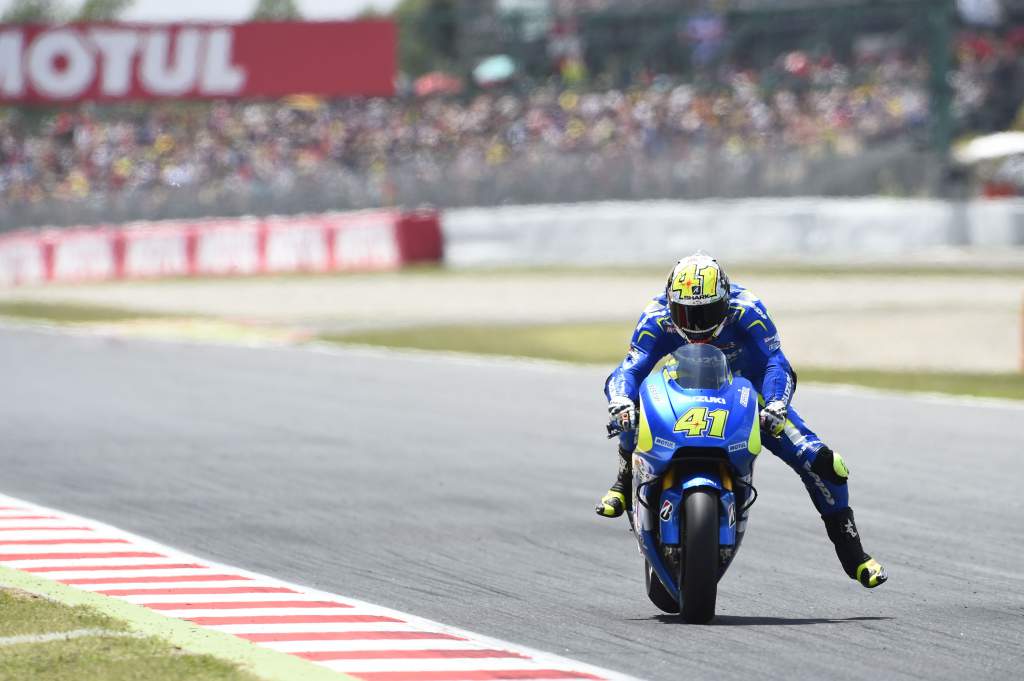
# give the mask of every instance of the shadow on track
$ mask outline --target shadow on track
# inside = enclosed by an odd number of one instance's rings
[[[791,618],[756,616],[728,615],[717,615],[709,624],[713,626],[788,626],[845,623],[863,621],[887,621],[895,618],[884,616],[864,616],[845,618]],[[668,624],[683,624],[678,615],[661,614],[650,618],[635,618],[634,621],[653,620]]]

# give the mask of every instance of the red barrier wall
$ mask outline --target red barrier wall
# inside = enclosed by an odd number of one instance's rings
[[[430,211],[404,213],[393,209],[346,213],[133,223],[121,226],[80,227],[26,231],[0,235],[0,284],[12,285],[51,282],[71,282],[195,275],[238,275],[289,272],[375,271],[395,269],[414,262],[440,262],[444,253],[438,212]]]

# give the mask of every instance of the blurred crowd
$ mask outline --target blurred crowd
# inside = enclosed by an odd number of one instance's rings
[[[858,159],[894,140],[905,140],[927,128],[929,69],[923,56],[902,50],[878,50],[843,61],[826,54],[788,52],[760,71],[724,65],[685,84],[664,76],[640,77],[629,89],[593,91],[549,85],[497,89],[472,96],[323,101],[301,96],[277,102],[178,103],[101,109],[87,106],[55,114],[0,110],[0,204],[26,222],[58,205],[96,208],[116,217],[157,217],[218,212],[228,214],[262,210],[310,210],[427,201],[442,204],[627,197],[808,193],[809,183],[822,181],[814,162]],[[954,110],[961,121],[988,124],[977,117],[993,115],[993,100],[1020,104],[1004,96],[1016,74],[1024,32],[999,39],[965,33],[958,44]]]

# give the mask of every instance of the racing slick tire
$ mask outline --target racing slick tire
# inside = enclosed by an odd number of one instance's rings
[[[685,622],[696,624],[708,623],[714,616],[716,604],[719,567],[719,499],[714,490],[698,488],[688,492],[684,500],[685,533],[684,538],[684,556],[681,562],[682,567],[679,609]]]

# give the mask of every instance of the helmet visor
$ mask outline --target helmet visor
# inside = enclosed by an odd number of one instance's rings
[[[710,337],[726,317],[729,302],[727,296],[716,301],[699,305],[684,305],[673,301],[670,306],[672,321],[688,338],[702,340]]]

